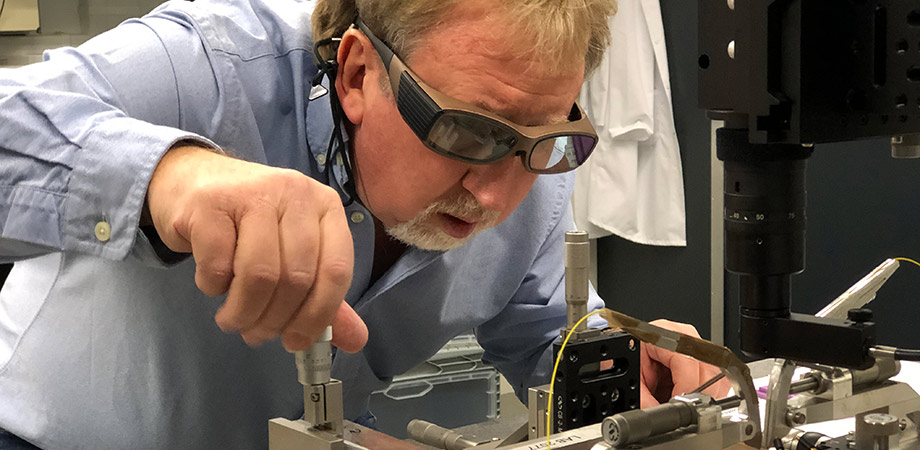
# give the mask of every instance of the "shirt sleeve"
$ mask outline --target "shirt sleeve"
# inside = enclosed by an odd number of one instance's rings
[[[495,366],[505,377],[514,389],[517,396],[527,405],[527,388],[549,383],[553,361],[552,343],[560,337],[560,329],[565,326],[566,316],[564,268],[564,248],[565,232],[575,229],[570,203],[566,201],[560,219],[549,234],[532,265],[528,275],[508,305],[495,317],[476,329],[477,338],[485,351],[483,361]],[[604,303],[593,288],[589,286],[589,312],[604,307]],[[604,320],[594,316],[587,321],[589,326],[605,326]]]
[[[199,119],[216,101],[218,88],[206,49],[194,26],[163,16],[129,21],[79,47],[47,51],[43,62],[18,69],[0,70],[0,250],[0,261],[11,261],[54,251],[75,251],[115,260],[125,258],[138,240],[138,224],[150,177],[162,155],[177,142],[185,140],[216,148],[215,144],[195,132],[208,129]],[[185,102],[180,93],[195,92],[195,102]]]

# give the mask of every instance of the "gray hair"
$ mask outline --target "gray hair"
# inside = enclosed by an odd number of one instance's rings
[[[540,58],[555,67],[572,60],[573,55],[584,54],[585,74],[589,74],[597,68],[610,41],[609,17],[616,13],[616,0],[481,0],[495,3],[494,10],[508,19],[509,28],[528,37],[530,51],[541,50]],[[403,58],[408,58],[426,34],[439,25],[449,21],[450,12],[455,6],[468,0],[318,0],[312,17],[313,35],[315,43],[325,38],[342,36],[353,22],[359,11],[363,22]],[[324,58],[333,56],[327,49],[320,49]]]

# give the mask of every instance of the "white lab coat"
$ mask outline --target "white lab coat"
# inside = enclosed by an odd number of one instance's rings
[[[641,244],[671,246],[686,246],[686,223],[682,169],[673,116],[668,65],[659,0],[620,0],[618,12],[610,21],[612,41],[597,72],[585,82],[579,100],[598,131],[600,142],[587,163],[577,171],[573,205],[577,225],[595,238],[614,234]]]

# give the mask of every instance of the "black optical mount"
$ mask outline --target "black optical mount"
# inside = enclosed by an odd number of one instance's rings
[[[725,268],[740,277],[741,345],[743,352],[760,357],[776,357],[862,369],[873,363],[867,349],[875,343],[875,327],[871,322],[821,319],[791,312],[791,277],[805,269],[805,169],[815,143],[848,141],[871,137],[920,137],[920,55],[915,47],[920,40],[920,11],[915,2],[881,0],[699,0],[699,70],[700,104],[713,119],[725,121],[725,127],[717,131],[717,153],[724,163],[725,212]]]
[[[566,346],[554,381],[553,410],[553,434],[599,423],[607,416],[639,408],[640,348],[636,339],[625,332],[599,333],[599,334],[570,340]],[[554,345],[554,355],[558,355],[562,344],[557,341]],[[603,360],[612,363],[611,367],[600,369]]]

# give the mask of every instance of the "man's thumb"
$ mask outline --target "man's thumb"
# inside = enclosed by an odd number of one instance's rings
[[[368,336],[368,330],[366,325],[353,309],[347,303],[343,301],[332,324],[333,330],[332,344],[344,351],[350,353],[355,353],[361,350],[367,342]]]

